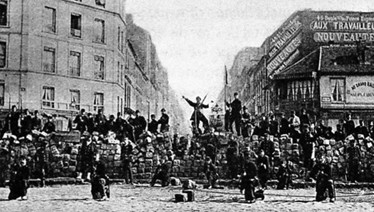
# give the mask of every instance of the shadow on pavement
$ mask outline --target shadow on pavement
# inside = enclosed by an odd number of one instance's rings
[[[278,202],[281,203],[305,203],[316,202],[313,200],[287,200],[281,199],[283,200],[269,200],[265,202],[274,203]]]
[[[86,201],[91,200],[93,199],[87,198],[67,198],[61,199],[63,198],[59,199],[58,198],[54,199],[42,200],[43,201]]]

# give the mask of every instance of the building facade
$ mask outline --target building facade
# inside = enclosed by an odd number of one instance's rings
[[[294,109],[298,114],[304,107],[313,120],[324,120],[326,124],[333,126],[345,119],[345,114],[350,113],[356,121],[360,119],[371,120],[374,109],[371,98],[371,79],[374,75],[372,71],[371,52],[374,40],[374,13],[342,11],[318,11],[305,10],[294,12],[273,34],[266,38],[261,47],[263,54],[260,61],[244,75],[240,77],[251,79],[249,88],[249,94],[243,95],[243,100],[254,116],[272,112],[278,114],[284,113],[288,114]],[[358,82],[362,83],[358,90],[353,89]]]
[[[127,34],[131,32],[126,21],[125,0],[34,0],[30,1],[22,0],[0,0],[0,110],[3,114],[7,113],[12,105],[16,105],[20,109],[38,110],[48,114],[56,114],[60,117],[72,117],[81,109],[95,114],[100,108],[107,115],[122,113],[126,107],[141,111],[142,115],[149,118],[152,113],[160,114],[159,110],[169,104],[167,74],[165,69],[160,70],[153,67],[161,67],[160,62],[152,63],[152,55],[156,51],[154,45],[147,39],[148,46],[145,50],[145,61],[141,60],[136,47]]]

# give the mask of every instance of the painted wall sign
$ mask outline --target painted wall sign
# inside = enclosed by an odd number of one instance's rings
[[[370,103],[374,102],[374,76],[367,76],[363,77],[348,77],[346,80],[346,95],[347,103]]]
[[[299,19],[300,19],[299,16],[296,16],[283,27],[279,30],[276,33],[270,40],[270,50],[268,56],[269,54],[270,61],[278,52],[279,54],[279,50],[287,44],[300,30],[302,26],[302,24]]]
[[[293,39],[275,58],[269,62],[267,66],[268,72],[270,75],[285,61],[295,52],[300,45],[302,40],[301,39],[301,35],[299,35]],[[287,63],[291,63],[290,61]]]
[[[358,14],[342,15],[317,15],[310,23],[310,30],[314,31],[313,38],[315,42],[330,42],[332,41],[338,43],[350,43],[358,41],[362,39],[368,42],[374,42],[374,17],[372,17],[368,14],[362,15]]]

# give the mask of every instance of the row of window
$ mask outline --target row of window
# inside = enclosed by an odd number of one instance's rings
[[[57,102],[55,102],[55,88],[53,87],[45,86],[43,87],[42,100],[42,107],[48,109],[60,109]],[[78,90],[70,90],[70,95],[71,99],[70,100],[69,109],[74,110],[79,110],[81,106],[81,99],[80,91]],[[103,110],[104,108],[104,95],[103,93],[95,92],[93,98],[93,110],[96,111],[100,109]]]
[[[70,94],[70,104],[62,103],[66,107],[62,108],[55,100],[56,98],[55,88],[50,86],[43,86],[42,95],[42,108],[47,109],[81,110],[81,94],[79,90],[73,89],[69,90]],[[123,107],[130,107],[131,101],[131,87],[126,85],[125,92],[125,99],[117,95],[117,111],[123,113]],[[104,111],[104,94],[99,92],[95,92],[93,96],[92,106],[93,111],[96,111],[100,109]],[[5,83],[0,83],[0,106],[4,106],[5,100],[4,102],[5,94]]]
[[[53,33],[53,34],[57,33],[56,18],[56,9],[51,7],[45,6],[43,13],[43,32]],[[93,24],[94,24],[92,32],[93,33],[93,37],[92,41],[99,43],[105,43],[105,21],[101,19],[95,18]],[[71,13],[70,24],[70,35],[73,37],[82,38],[82,15],[77,13]],[[125,49],[124,42],[125,44],[125,32],[119,25],[118,30],[118,48],[123,54]]]
[[[43,57],[42,62],[42,68],[44,72],[53,73],[57,72],[56,71],[56,52],[55,48],[49,47],[44,47]],[[81,70],[82,64],[81,60],[83,55],[79,52],[74,51],[70,51],[69,56],[69,75],[72,76],[77,77],[81,76]],[[95,66],[93,70],[94,75],[94,79],[103,80],[104,80],[105,74],[104,76],[105,70],[105,61],[103,56],[94,55],[93,60],[93,62]]]
[[[296,100],[300,100],[305,99],[314,98],[318,96],[318,87],[317,83],[313,80],[305,80],[303,81],[294,81],[282,84],[277,93],[280,99]],[[345,78],[331,78],[330,81],[331,100],[334,102],[344,102],[346,98],[345,95]]]
[[[53,8],[49,8],[47,6],[43,14],[44,21],[45,20],[47,20],[47,24],[43,28],[46,29],[51,32],[56,32],[56,10]],[[7,26],[8,22],[8,5],[9,0],[0,0],[0,26]],[[106,0],[95,0],[95,2],[97,6],[105,8],[106,2]],[[74,19],[74,24],[78,24],[77,19]],[[73,0],[75,1],[82,2],[82,0]],[[72,18],[72,22],[73,24],[73,20]],[[80,26],[80,21],[79,24]]]

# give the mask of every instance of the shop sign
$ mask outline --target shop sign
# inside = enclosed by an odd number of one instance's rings
[[[270,60],[268,66],[267,64],[268,73],[271,74],[272,74],[274,70],[275,70],[285,61],[290,58],[300,45],[302,40],[301,39],[301,35],[300,35],[296,37],[277,55],[271,62]],[[287,62],[290,63],[291,61]]]
[[[362,40],[369,42],[374,42],[374,17],[366,15],[362,15],[358,14],[344,15],[318,15],[311,21],[310,25],[310,29],[314,32],[313,37],[315,42],[330,42],[332,41],[337,43],[352,42],[350,43]]]
[[[347,102],[354,103],[373,103],[374,101],[374,77],[353,77],[351,78],[347,78],[346,81],[347,98]]]

